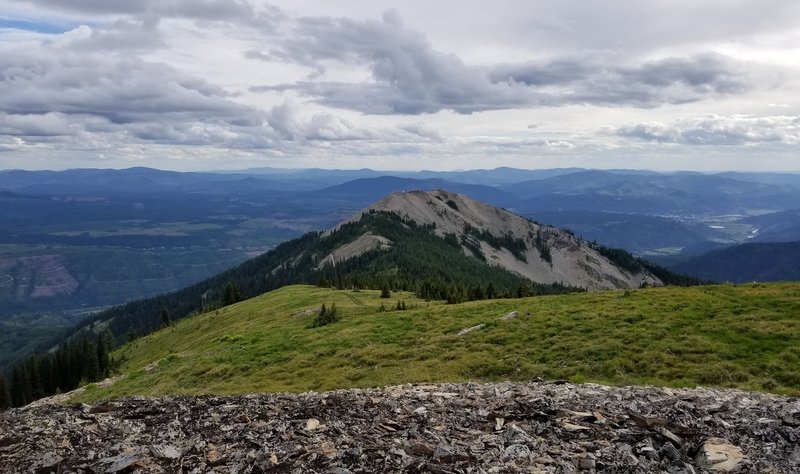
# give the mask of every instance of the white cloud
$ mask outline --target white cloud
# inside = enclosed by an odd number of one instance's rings
[[[651,122],[638,123],[622,127],[615,131],[620,136],[655,142],[691,145],[720,146],[732,146],[765,143],[777,143],[793,145],[800,144],[800,116],[766,116],[762,117],[742,116],[721,116],[713,115],[704,117],[680,119],[669,123]]]

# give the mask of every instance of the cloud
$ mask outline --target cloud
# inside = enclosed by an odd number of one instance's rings
[[[372,114],[421,114],[449,110],[466,114],[478,111],[577,104],[585,105],[655,107],[664,104],[678,104],[746,91],[754,86],[740,63],[721,54],[707,53],[684,58],[672,58],[629,64],[617,64],[613,59],[588,56],[557,60],[481,66],[467,65],[457,55],[439,52],[420,34],[405,27],[394,12],[388,12],[382,21],[369,20],[359,21],[343,18],[301,18],[296,21],[293,33],[276,47],[265,51],[251,50],[245,53],[247,58],[298,63],[313,69],[315,77],[321,75],[327,66],[364,67],[371,73],[372,82],[342,82],[315,80],[251,87],[254,92],[295,91],[322,104]]]
[[[708,53],[685,58],[670,58],[630,65],[617,65],[614,60],[585,57],[537,63],[504,65],[494,68],[491,78],[496,82],[509,81],[526,85],[545,94],[547,101],[543,105],[586,104],[609,106],[653,107],[664,104],[677,104],[696,101],[706,98],[744,92],[753,86],[742,65],[721,54]]]
[[[436,133],[420,125],[377,127],[358,126],[331,113],[317,113],[305,117],[298,105],[286,104],[263,110],[235,101],[236,95],[204,79],[184,73],[168,65],[142,59],[143,52],[156,45],[137,41],[147,35],[147,29],[140,31],[127,20],[120,20],[99,29],[83,26],[51,38],[12,43],[0,43],[0,135],[20,139],[26,144],[46,144],[50,146],[77,149],[112,148],[119,145],[149,143],[153,144],[259,150],[267,149],[290,150],[306,145],[342,141],[364,141],[408,143],[435,140]]]
[[[757,117],[736,115],[732,116],[711,115],[705,117],[680,119],[667,124],[656,122],[644,122],[621,127],[615,131],[618,136],[653,142],[692,145],[739,145],[765,143],[800,144],[800,116],[771,116]]]
[[[345,119],[326,113],[317,113],[305,118],[301,116],[300,107],[292,102],[287,102],[272,108],[268,114],[266,120],[270,127],[275,130],[281,139],[291,141],[384,141],[388,143],[398,143],[432,141],[440,141],[441,137],[434,131],[420,124],[416,124],[387,128],[358,126]]]
[[[219,146],[268,146],[264,136],[271,133],[265,123],[263,113],[233,100],[230,92],[203,79],[183,73],[165,64],[144,60],[136,54],[137,49],[103,48],[124,36],[123,44],[131,47],[130,33],[136,29],[121,21],[97,30],[84,26],[47,40],[0,44],[0,134],[23,138],[26,143],[61,142],[70,146],[91,147],[136,141],[169,142],[179,144],[213,144]]]
[[[128,15],[151,14],[168,17],[186,18],[212,20],[226,20],[246,18],[252,18],[255,14],[255,9],[249,2],[241,0],[133,0],[117,1],[95,0],[12,0],[19,3],[26,3],[51,10],[97,15]]]

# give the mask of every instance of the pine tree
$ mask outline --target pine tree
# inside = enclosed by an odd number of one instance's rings
[[[9,408],[11,405],[11,399],[6,382],[5,378],[0,374],[0,411]]]
[[[42,385],[39,373],[39,367],[37,359],[34,357],[30,357],[25,363],[25,369],[29,383],[30,389],[30,398],[28,402],[44,397],[45,395],[44,389]]]
[[[162,309],[161,316],[161,326],[162,328],[167,327],[171,325],[171,319],[169,310],[165,307]]]
[[[391,297],[391,292],[387,284],[382,286],[381,291],[380,298],[384,298],[387,299]]]
[[[98,380],[100,375],[100,366],[97,352],[93,344],[86,339],[84,339],[81,352],[82,360],[82,381],[91,382]]]
[[[223,305],[227,306],[228,305],[234,304],[242,299],[240,291],[236,285],[232,282],[229,282],[225,287],[223,297]]]
[[[318,327],[323,326],[334,323],[337,319],[338,313],[335,303],[332,303],[330,309],[326,308],[324,302],[319,312],[312,323],[311,327]]]
[[[12,371],[11,386],[11,396],[12,406],[18,407],[26,405],[32,401],[31,389],[29,380],[23,364],[17,364]]]
[[[103,335],[99,333],[96,347],[97,353],[97,357],[99,369],[99,378],[103,378],[108,376],[110,372],[111,368],[111,364],[109,356],[108,349],[103,339]]]

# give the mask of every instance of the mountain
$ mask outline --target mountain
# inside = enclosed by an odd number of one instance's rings
[[[455,302],[486,297],[554,293],[584,289],[638,288],[643,285],[659,285],[675,276],[635,259],[626,252],[589,244],[566,231],[536,223],[457,193],[439,190],[393,193],[328,231],[307,233],[237,267],[179,291],[119,306],[93,316],[76,328],[75,333],[87,327],[108,327],[119,341],[130,335],[149,333],[161,326],[161,314],[166,308],[175,320],[202,310],[229,303],[233,287],[244,297],[251,297],[293,283],[319,283],[340,288],[389,288],[413,291],[421,297]]]
[[[796,241],[800,240],[800,210],[791,210],[755,216],[746,217],[740,221],[754,227],[753,240],[764,242],[781,242]]]
[[[520,197],[514,208],[522,212],[573,210],[590,210],[612,212],[629,212],[647,214],[686,214],[741,213],[747,210],[783,210],[796,208],[799,191],[797,187],[738,180],[724,176],[695,173],[656,174],[650,173],[636,174],[591,170],[514,184],[503,189]]]
[[[758,281],[762,282],[773,281],[800,281],[800,242],[781,242],[779,243],[748,243],[710,252],[675,265],[673,269],[682,273],[700,278],[716,281],[727,281],[738,283]]]
[[[375,178],[367,178],[359,179],[323,189],[316,193],[324,196],[347,197],[364,201],[366,205],[390,193],[414,190],[432,191],[438,189],[446,189],[456,192],[466,194],[476,199],[490,202],[496,205],[508,205],[517,198],[512,194],[490,186],[447,181],[439,178],[418,179],[393,176],[382,176]]]
[[[358,221],[367,213],[380,211],[396,213],[419,224],[433,226],[437,235],[444,237],[451,235],[457,238],[466,252],[471,250],[475,257],[541,283],[559,283],[593,290],[619,288],[634,288],[646,284],[661,284],[661,281],[648,272],[632,273],[625,271],[590,247],[588,243],[563,230],[533,222],[496,207],[485,204],[461,194],[440,190],[430,192],[420,191],[393,194],[388,196],[353,218],[350,222]]]

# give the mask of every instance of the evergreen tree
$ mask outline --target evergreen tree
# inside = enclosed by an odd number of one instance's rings
[[[30,389],[30,398],[28,402],[44,397],[45,395],[44,389],[42,385],[39,373],[39,365],[37,360],[35,357],[31,357],[25,361],[25,369],[29,383]]]
[[[98,380],[100,375],[100,366],[97,352],[93,344],[88,339],[84,339],[81,350],[82,364],[82,375],[81,379],[87,382],[92,382]]]
[[[39,383],[46,397],[56,392],[57,382],[54,371],[52,357],[45,355],[38,358],[38,365]]]
[[[387,299],[391,297],[391,292],[388,286],[389,285],[383,285],[381,289],[381,291],[380,298],[384,298]]]
[[[337,319],[338,315],[338,311],[334,302],[328,310],[323,302],[322,307],[312,323],[311,327],[318,327],[334,323]]]
[[[6,382],[5,378],[0,374],[0,410],[4,410],[11,407],[11,399]]]
[[[227,306],[228,305],[234,304],[242,299],[240,291],[236,285],[232,282],[228,282],[224,289],[223,300],[223,305]]]
[[[99,369],[99,378],[107,377],[110,373],[111,369],[111,362],[109,356],[108,349],[103,339],[103,335],[99,333],[96,347],[97,353],[97,357]]]
[[[12,406],[18,407],[26,405],[32,400],[30,381],[23,365],[24,364],[17,364],[12,371],[11,386],[11,396]]]
[[[161,326],[162,328],[167,327],[171,325],[171,319],[169,310],[165,307],[162,309],[161,316]]]

